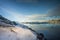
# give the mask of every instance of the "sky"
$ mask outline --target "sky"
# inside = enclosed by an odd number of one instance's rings
[[[55,19],[56,17],[54,16],[59,16],[56,18],[60,18],[60,1],[58,0],[0,0],[0,15],[1,15],[8,19],[12,21],[24,22],[28,22],[35,21],[33,22],[40,21],[38,22],[45,21],[51,19]]]

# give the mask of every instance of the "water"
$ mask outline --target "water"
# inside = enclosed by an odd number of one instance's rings
[[[58,24],[24,24],[26,25],[34,30],[39,33],[43,33],[48,40],[60,40],[60,25]]]

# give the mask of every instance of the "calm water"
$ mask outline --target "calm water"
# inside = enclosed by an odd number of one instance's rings
[[[28,26],[34,30],[39,33],[43,33],[48,40],[60,40],[60,25],[58,24],[24,24]]]

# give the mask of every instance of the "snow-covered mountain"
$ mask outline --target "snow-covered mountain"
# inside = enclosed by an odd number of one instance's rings
[[[0,26],[8,26],[9,27],[16,26],[20,27],[19,26],[23,28],[28,28],[28,26],[24,25],[14,21],[11,21],[0,15]]]
[[[36,35],[29,27],[19,23],[14,21],[11,21],[7,19],[0,15],[0,40],[36,40],[36,38],[37,40]]]
[[[0,15],[0,26],[7,27],[21,27],[25,29],[25,28],[30,30],[33,31],[35,30],[33,30],[27,26],[18,22],[12,21],[11,21]]]
[[[0,26],[5,26],[3,27],[7,26],[10,27],[8,26],[13,26],[13,22],[7,19],[0,15]]]

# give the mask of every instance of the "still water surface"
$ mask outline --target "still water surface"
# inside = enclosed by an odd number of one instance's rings
[[[60,40],[60,24],[24,24],[26,25],[34,30],[39,33],[43,33],[48,40]]]

